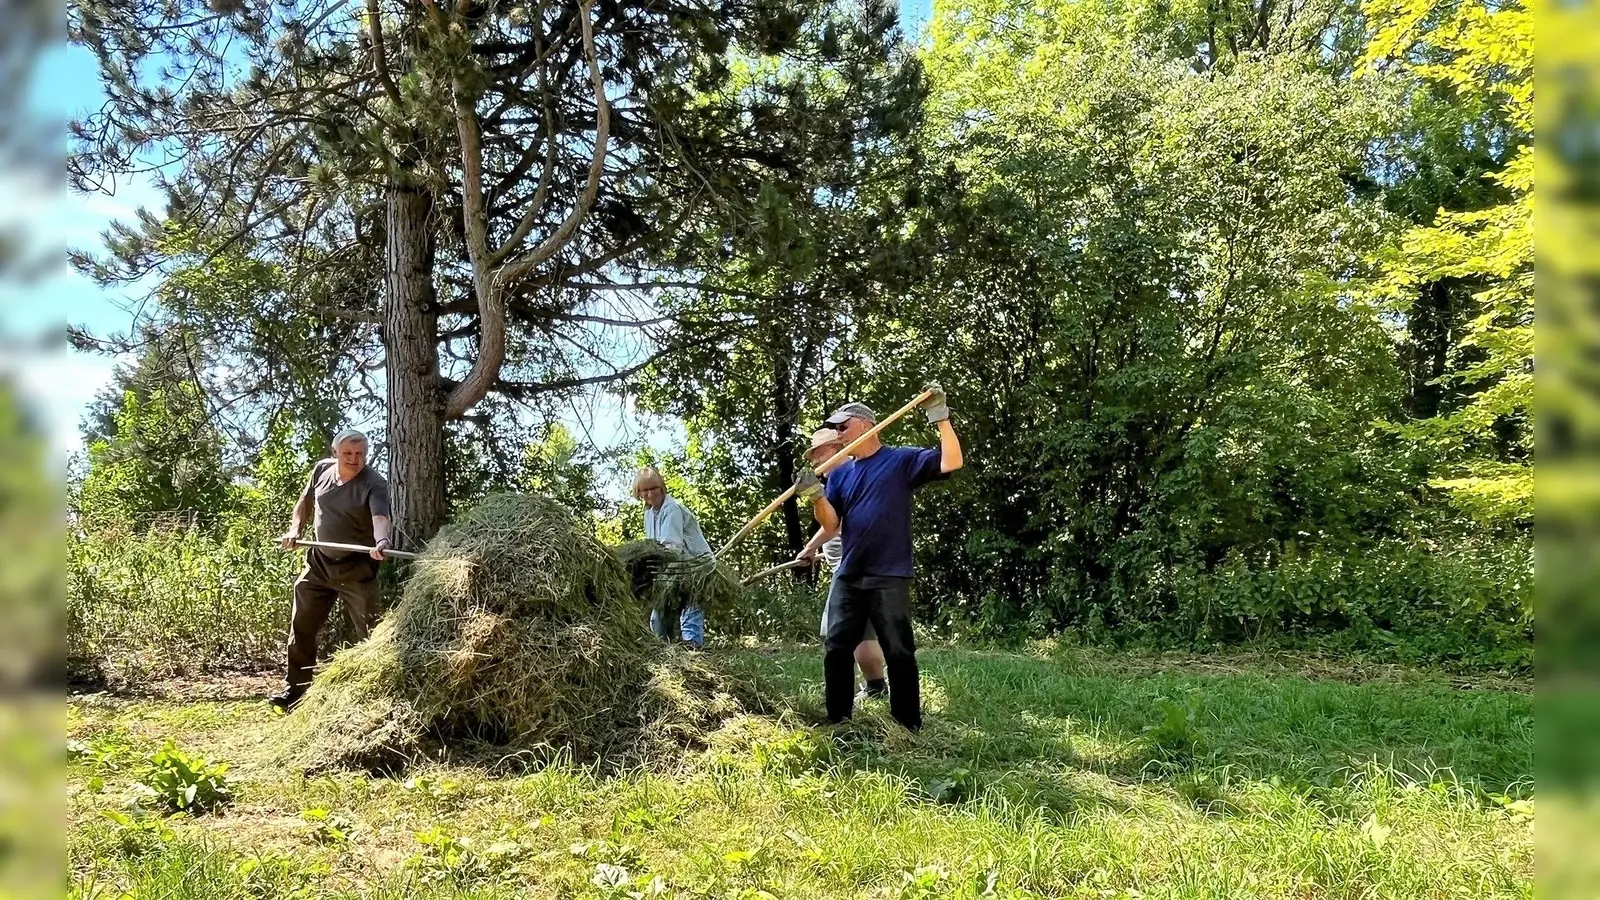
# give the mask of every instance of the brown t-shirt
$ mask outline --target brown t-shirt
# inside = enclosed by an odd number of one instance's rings
[[[375,538],[372,520],[374,516],[389,516],[391,512],[389,485],[370,465],[348,482],[339,483],[337,460],[330,458],[316,463],[303,496],[313,500],[315,509],[314,530],[315,539],[320,541],[373,546]],[[352,551],[322,550],[328,558],[339,559],[351,555]]]

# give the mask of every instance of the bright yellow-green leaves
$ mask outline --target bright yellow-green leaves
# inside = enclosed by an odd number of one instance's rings
[[[1424,423],[1414,434],[1440,442],[1458,454],[1458,474],[1436,481],[1474,515],[1490,521],[1523,520],[1532,517],[1532,428],[1534,147],[1530,135],[1533,121],[1533,12],[1517,4],[1493,9],[1476,2],[1449,3],[1442,0],[1369,0],[1363,8],[1377,27],[1364,59],[1369,72],[1398,66],[1423,79],[1448,86],[1460,96],[1497,103],[1511,127],[1530,138],[1504,168],[1491,176],[1511,195],[1505,202],[1480,210],[1440,210],[1433,224],[1410,229],[1387,264],[1381,291],[1396,299],[1411,295],[1417,286],[1446,278],[1473,279],[1485,285],[1474,297],[1480,306],[1461,345],[1462,358],[1445,377],[1462,385],[1483,387],[1463,409]],[[1507,461],[1492,430],[1512,422],[1520,461]]]

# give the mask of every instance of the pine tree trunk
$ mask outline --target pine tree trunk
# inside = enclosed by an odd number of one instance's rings
[[[774,356],[773,403],[775,426],[775,460],[780,490],[790,486],[796,476],[795,458],[797,451],[795,439],[795,424],[798,414],[792,388],[793,376],[791,362],[784,353],[790,349],[786,346]],[[803,527],[797,501],[792,499],[783,504],[782,511],[786,541],[786,551],[790,557],[797,555],[807,540]],[[805,573],[794,570],[797,577]]]
[[[432,280],[435,246],[429,223],[431,199],[423,189],[395,184],[388,189],[386,213],[386,299],[383,337],[386,355],[387,423],[393,516],[398,548],[415,549],[434,535],[445,521],[444,402],[436,343],[436,318]]]

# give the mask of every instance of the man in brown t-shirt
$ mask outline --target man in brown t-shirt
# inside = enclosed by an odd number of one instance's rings
[[[367,465],[368,441],[360,431],[344,430],[334,438],[331,458],[317,462],[302,496],[293,511],[290,528],[280,539],[286,550],[295,547],[308,518],[314,516],[314,534],[317,541],[374,547],[370,553],[306,547],[307,565],[294,584],[292,616],[287,651],[286,687],[270,701],[284,711],[293,707],[309,686],[317,659],[319,637],[336,598],[342,599],[357,640],[365,640],[379,602],[378,572],[384,549],[389,548],[390,520],[390,495],[387,481]]]

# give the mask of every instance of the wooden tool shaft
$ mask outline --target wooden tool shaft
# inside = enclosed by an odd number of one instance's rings
[[[736,533],[721,549],[717,551],[716,556],[720,557],[727,553],[731,548],[758,526],[795,494],[795,487],[792,485],[759,512]]]
[[[876,435],[888,426],[918,407],[933,394],[933,390],[925,390],[912,400],[859,436],[823,463],[812,468],[817,475],[825,474],[848,459],[855,449]]]
[[[351,544],[296,539],[295,546],[302,546],[369,553],[374,549],[373,547]],[[401,559],[417,559],[419,554],[403,551],[384,549],[383,554],[387,557],[393,557]]]
[[[932,389],[924,391],[902,407],[883,419],[813,470],[818,475],[825,474],[846,460],[856,448],[917,407],[932,395]],[[795,494],[795,487],[792,485],[759,512],[734,535],[715,555],[719,557],[725,554],[735,545],[763,522]]]
[[[766,576],[788,569],[810,564],[810,560],[799,560],[797,559],[773,566],[746,578],[741,581],[741,584],[747,585]]]

